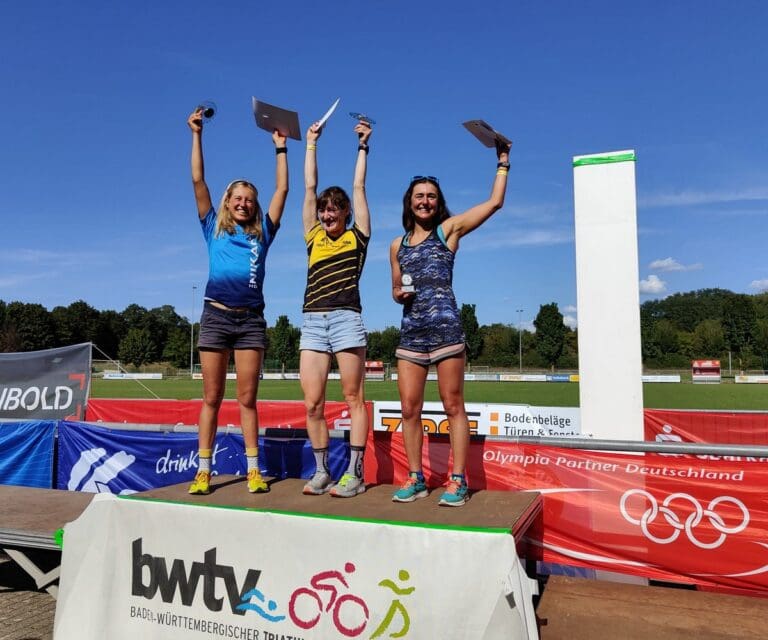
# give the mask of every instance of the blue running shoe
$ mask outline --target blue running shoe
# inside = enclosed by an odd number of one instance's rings
[[[451,477],[448,483],[445,491],[442,495],[439,501],[439,505],[446,506],[461,506],[465,504],[468,498],[468,486],[466,481]]]
[[[400,488],[393,494],[392,501],[406,503],[415,501],[416,499],[428,497],[428,492],[426,484],[423,478],[421,479],[414,475],[410,475]]]

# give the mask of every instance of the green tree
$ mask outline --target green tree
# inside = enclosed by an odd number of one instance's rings
[[[299,349],[300,331],[298,328],[292,326],[287,315],[281,315],[278,318],[274,327],[269,333],[269,359],[276,360],[280,363],[283,373],[287,367],[298,360]]]
[[[368,344],[367,357],[371,360],[376,360],[388,363],[392,363],[396,361],[395,352],[400,340],[400,332],[398,328],[390,326],[381,331],[371,331],[368,335]]]
[[[185,368],[189,367],[190,361],[190,355],[191,337],[189,329],[176,328],[172,328],[169,332],[163,351],[162,358],[175,367],[180,368]]]
[[[499,367],[509,367],[517,364],[518,360],[519,335],[518,330],[506,324],[496,323],[490,325],[483,325],[480,329],[483,347],[482,351],[477,360],[477,364]]]
[[[133,330],[146,330],[148,337],[148,341],[143,348],[149,351],[145,362],[154,362],[160,359],[165,341],[167,329],[163,321],[163,308],[155,309],[151,311],[137,304],[130,304],[122,313],[123,320],[127,328],[127,332],[120,345],[120,350],[124,341]]]
[[[40,304],[30,304],[19,302],[10,302],[6,308],[6,317],[5,328],[9,336],[16,336],[17,351],[31,351],[47,349],[56,346],[54,327],[50,312]]]
[[[749,347],[751,351],[752,334],[756,319],[755,307],[749,295],[742,294],[731,294],[724,304],[723,313],[723,324],[726,342],[729,349],[735,352],[741,352]]]
[[[722,325],[719,320],[710,318],[702,321],[696,326],[693,336],[693,346],[696,357],[693,359],[718,359],[725,350],[725,337]]]
[[[461,305],[460,314],[461,323],[465,335],[467,354],[467,361],[474,362],[481,352],[483,347],[483,340],[476,314],[476,305],[467,303]]]
[[[137,367],[147,363],[152,362],[156,347],[149,330],[145,328],[130,328],[125,337],[120,344],[118,353],[120,360],[124,361]]]
[[[51,315],[55,330],[57,346],[64,346],[89,342],[96,342],[100,320],[100,312],[82,300],[78,300],[67,307],[57,306],[51,311]]]
[[[662,319],[654,325],[652,333],[652,340],[657,345],[659,353],[663,355],[677,353],[679,345],[678,340],[678,332],[675,326],[670,320]]]
[[[768,361],[768,318],[760,318],[755,321],[754,336],[754,345],[755,351],[760,357],[763,363],[762,368],[766,369],[766,361]]]
[[[567,330],[557,304],[553,303],[541,305],[538,313],[533,323],[536,330],[536,350],[548,367],[554,370],[555,365],[563,352]]]

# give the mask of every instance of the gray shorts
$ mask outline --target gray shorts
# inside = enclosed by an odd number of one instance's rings
[[[224,350],[253,349],[266,350],[266,322],[263,316],[263,309],[230,310],[220,309],[206,302],[203,311],[200,323],[200,333],[198,343],[198,349]]]

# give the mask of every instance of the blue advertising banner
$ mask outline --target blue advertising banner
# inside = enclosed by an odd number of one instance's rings
[[[59,425],[59,432],[57,488],[97,493],[129,494],[169,485],[191,481],[197,469],[198,445],[197,434],[161,432],[117,430],[84,423],[62,421]],[[309,440],[292,438],[263,438],[259,438],[259,464],[262,474],[272,477],[309,477],[314,471],[315,465]],[[241,475],[247,473],[242,434],[221,432],[217,434],[213,455],[213,468],[215,473]],[[329,465],[335,478],[343,473],[348,457],[344,441],[331,441],[329,448]]]
[[[90,387],[91,353],[91,343],[76,345],[41,351],[17,353],[0,353],[0,418],[21,420],[40,419],[48,420],[63,419],[83,419]]]
[[[14,423],[0,423],[0,484],[23,486],[38,488],[52,488],[55,421],[29,421]]]

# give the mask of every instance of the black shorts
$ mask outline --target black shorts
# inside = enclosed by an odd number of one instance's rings
[[[219,309],[206,301],[200,323],[200,332],[198,342],[198,348],[219,350],[226,349],[234,350],[243,349],[266,349],[266,322],[264,318],[262,309],[232,310]]]

